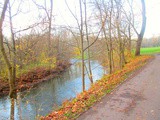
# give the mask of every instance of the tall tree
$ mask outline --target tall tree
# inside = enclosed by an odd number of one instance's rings
[[[3,24],[5,18],[5,14],[7,10],[7,5],[8,7],[9,0],[5,0],[2,11],[0,21],[0,47],[2,55],[7,66],[9,74],[9,83],[10,89],[9,96],[12,98],[16,98],[16,91],[14,82],[15,78],[13,77],[16,77],[12,74],[14,74],[13,71],[13,67],[7,56],[4,45],[4,38],[2,30]]]
[[[85,30],[86,34],[87,46],[88,46],[90,45],[89,36],[88,32],[89,34],[88,30],[87,17],[87,4],[86,0],[84,2],[85,16]],[[91,57],[90,52],[90,47],[88,47],[87,51],[88,55],[88,64],[89,74],[89,78],[92,84],[93,82],[93,78],[92,75],[93,77],[92,73],[91,64],[91,59],[90,61]]]
[[[102,28],[102,34],[104,35],[104,39],[106,43],[107,51],[108,64],[109,68],[109,73],[112,73],[113,71],[114,62],[113,57],[112,39],[112,21],[113,17],[112,19],[113,15],[112,17],[113,13],[113,0],[112,0],[107,3],[106,3],[103,1],[100,2],[100,3],[96,0],[96,6],[99,12],[99,17]],[[108,4],[108,6],[105,5]]]
[[[120,0],[114,0],[116,5],[116,11],[117,9],[116,14],[117,14],[116,17],[116,22],[117,36],[119,44],[119,65],[120,69],[122,69],[125,63],[124,48],[124,43],[121,32],[122,30],[121,26],[122,22],[121,24],[122,20],[121,15],[122,17],[121,13],[122,14],[121,12],[122,8],[122,1]]]
[[[82,8],[82,2],[83,1],[79,0],[80,10],[80,20],[81,18],[80,23],[81,26],[80,27],[80,32],[81,46],[81,50],[82,64],[82,82],[83,86],[82,87],[83,91],[85,91],[85,69],[84,56],[84,39],[83,26],[83,15],[82,11],[83,13]]]
[[[9,10],[9,15],[10,29],[11,33],[12,45],[12,54],[13,52],[12,57],[12,61],[11,59],[12,63],[12,68],[13,82],[13,83],[15,87],[16,75],[16,48],[15,41],[15,37],[13,29],[12,16],[11,10],[12,12],[11,7],[10,0],[9,3],[9,8],[8,6]]]
[[[76,21],[78,28],[78,30],[79,34],[78,32],[80,39],[80,43],[76,38],[76,36],[75,36],[73,31],[71,30],[70,30],[73,34],[73,35],[77,41],[77,45],[79,50],[80,50],[81,56],[81,60],[82,66],[81,64],[82,71],[81,75],[82,73],[82,90],[85,91],[85,66],[84,55],[84,51],[87,49],[84,49],[84,25],[83,18],[84,20],[83,15],[83,9],[82,2],[84,1],[80,0],[79,1],[79,15],[80,19],[78,19],[78,17],[73,13],[68,4],[66,0],[65,0],[67,7],[70,12]]]
[[[142,10],[142,23],[141,30],[139,34],[137,34],[138,36],[138,40],[137,41],[135,55],[138,56],[140,55],[140,51],[141,45],[145,31],[146,25],[146,11],[145,0],[141,0]]]

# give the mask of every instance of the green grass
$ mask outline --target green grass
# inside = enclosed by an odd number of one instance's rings
[[[150,48],[141,48],[141,55],[148,54],[153,54],[160,53],[160,47],[152,47]]]

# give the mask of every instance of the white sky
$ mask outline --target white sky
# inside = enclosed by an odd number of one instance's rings
[[[147,18],[147,23],[145,37],[152,37],[154,35],[160,35],[160,0],[146,0],[146,4]]]
[[[147,15],[146,13],[147,19],[147,24],[146,28],[145,37],[151,37],[155,35],[155,36],[160,35],[160,0],[146,0],[146,9]],[[66,24],[66,23],[70,25],[76,24],[75,20],[74,19],[70,13],[69,13],[65,3],[65,0],[53,0],[53,13],[55,16],[55,21],[53,21],[54,24],[59,25]],[[25,26],[32,24],[32,22],[36,22],[35,17],[36,19],[35,13],[36,15],[37,11],[35,8],[33,11],[29,13],[32,17],[25,16],[27,15],[25,14],[21,14],[16,18],[15,16],[14,23],[14,28],[16,25],[16,28],[20,29],[24,27]],[[75,11],[75,8],[76,4],[80,4],[77,2],[80,0],[67,0],[68,3],[70,7],[74,13],[79,11]],[[21,6],[24,7],[28,6],[28,4],[30,3],[26,2],[27,5]],[[33,6],[30,6],[30,8],[31,10]],[[27,10],[23,12],[25,12],[28,10],[26,9]]]
[[[149,37],[160,35],[160,0],[145,0],[146,4],[146,10],[147,22],[145,34],[144,36],[148,38]],[[64,0],[58,0],[56,1],[55,2],[54,7],[57,12],[56,12],[57,14],[56,15],[60,17],[57,17],[58,23],[61,23],[68,22],[69,25],[72,21],[73,23],[73,18],[70,14],[70,17],[66,11],[68,11],[68,9],[66,7]],[[73,7],[74,5],[75,7],[75,3],[79,1],[77,0],[67,0],[69,4],[71,7],[72,9]],[[74,9],[73,10],[74,12]]]

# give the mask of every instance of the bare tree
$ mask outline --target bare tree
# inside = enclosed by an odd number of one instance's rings
[[[129,12],[130,10],[129,15],[126,10],[125,11],[123,7],[122,6],[123,10],[123,11],[125,15],[129,25],[128,29],[129,35],[128,34],[129,38],[129,45],[131,49],[131,29],[133,29],[136,34],[138,38],[137,40],[136,47],[135,56],[139,56],[140,54],[140,50],[143,38],[145,32],[146,24],[146,11],[145,0],[141,0],[142,10],[141,9],[142,13],[141,11],[142,17],[142,23],[140,32],[138,32],[137,28],[135,26],[135,16],[133,8],[133,2],[134,4],[133,0],[130,1],[128,0],[127,1],[129,5],[130,9]]]
[[[122,19],[121,21],[122,17],[121,19],[122,15],[121,16],[122,12],[121,14],[122,7],[121,9],[122,5],[122,1],[120,0],[116,1],[118,0],[114,0],[116,5],[116,11],[117,9],[116,14],[117,12],[116,19],[116,27],[118,36],[117,34],[117,36],[119,43],[119,59],[120,69],[122,69],[125,63],[124,48],[124,42],[122,37],[121,28],[122,30],[121,25]]]
[[[48,41],[48,56],[51,56],[51,39],[52,25],[53,11],[53,0],[50,0],[50,6],[48,9],[47,2],[48,1],[44,0],[44,5],[42,5],[38,4],[35,0],[32,0],[34,3],[38,8],[38,9],[43,10],[46,15],[45,18],[46,16],[47,20],[48,26],[47,24],[48,28],[48,33],[47,31],[48,35],[47,34],[48,38],[47,36]]]
[[[86,0],[84,2],[85,16],[85,30],[86,34],[87,46],[91,45],[90,44],[89,37],[88,27],[87,18],[87,5]],[[93,82],[93,78],[92,75],[93,77],[92,73],[91,62],[90,58],[91,60],[91,56],[90,53],[91,55],[90,51],[90,47],[89,46],[87,50],[88,56],[88,64],[89,74],[89,78],[92,84]]]
[[[104,40],[106,41],[107,53],[108,59],[109,73],[112,73],[113,71],[114,62],[113,57],[112,39],[112,21],[113,17],[112,19],[113,11],[113,0],[112,0],[107,3],[111,5],[106,7],[104,0],[103,2],[102,0],[100,4],[97,0],[96,2],[96,6],[99,12],[99,17],[100,23],[102,27],[102,32],[104,36]]]
[[[83,87],[82,85],[83,91],[85,91],[85,69],[84,56],[84,39],[83,26],[83,19],[82,6],[82,2],[83,1],[79,0],[80,10],[80,32],[81,46],[81,50],[82,64],[82,81]]]
[[[11,9],[10,0],[9,2],[9,8],[8,6],[9,10],[9,20],[11,33],[12,45],[12,51],[13,55],[11,56],[13,56],[11,62],[12,60],[12,70],[13,74],[12,72],[13,76],[13,83],[15,87],[16,75],[16,48],[15,41],[15,37],[13,29],[12,16]]]
[[[137,34],[138,36],[138,40],[137,41],[135,55],[138,56],[140,55],[140,51],[141,45],[145,31],[146,25],[146,11],[145,0],[141,0],[142,10],[142,23],[141,30],[139,34]]]
[[[15,78],[14,79],[15,76],[13,74],[13,67],[10,62],[7,56],[4,45],[4,40],[3,42],[4,38],[2,31],[3,23],[5,18],[5,14],[7,9],[7,5],[9,4],[9,0],[5,0],[3,7],[2,14],[1,12],[0,25],[0,46],[2,54],[3,57],[7,66],[9,74],[9,83],[10,89],[9,96],[12,98],[16,98],[16,91],[14,82]]]

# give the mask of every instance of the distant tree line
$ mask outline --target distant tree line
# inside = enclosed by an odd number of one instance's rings
[[[142,47],[160,47],[160,36],[154,36],[150,38],[144,38],[143,42],[142,43]]]

